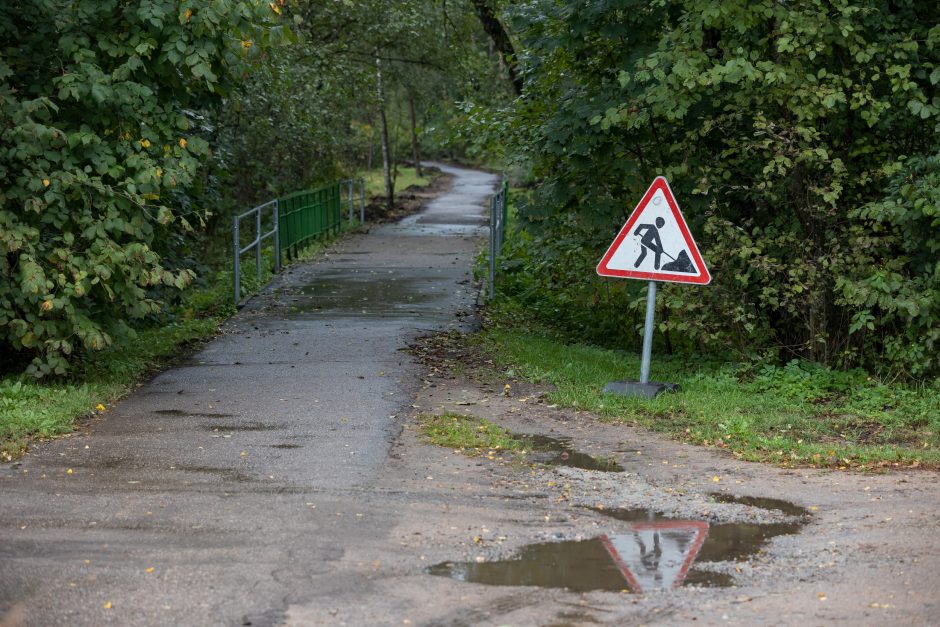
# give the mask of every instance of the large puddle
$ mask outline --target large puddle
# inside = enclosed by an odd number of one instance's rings
[[[429,276],[403,278],[378,274],[362,276],[334,275],[325,274],[317,280],[290,293],[289,316],[300,317],[328,313],[340,313],[361,316],[379,316],[427,313],[434,310],[433,304],[446,298],[445,285],[439,277]]]
[[[524,547],[508,559],[488,562],[445,562],[429,567],[428,573],[461,581],[493,585],[565,588],[579,592],[601,590],[640,593],[692,585],[711,587],[734,586],[734,578],[722,569],[709,569],[709,564],[740,561],[756,554],[775,536],[797,534],[804,522],[765,524],[730,523],[712,524],[705,521],[671,519],[647,510],[602,510],[599,512],[630,524],[624,532],[604,535],[588,540],[539,543]],[[773,509],[781,509],[781,503],[800,512],[804,510],[786,502],[775,500]]]

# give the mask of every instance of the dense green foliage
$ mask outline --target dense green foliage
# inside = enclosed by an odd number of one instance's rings
[[[940,4],[910,0],[815,0],[742,2],[602,0],[533,0],[506,11],[514,19],[526,81],[522,98],[506,110],[476,109],[471,116],[484,141],[510,140],[509,155],[531,168],[536,190],[520,210],[528,234],[517,239],[504,286],[529,311],[606,343],[628,345],[635,340],[634,326],[617,333],[627,309],[639,323],[642,282],[606,282],[593,277],[594,265],[655,175],[668,177],[715,279],[706,289],[668,285],[660,292],[659,326],[674,347],[732,349],[743,354],[777,353],[784,362],[795,356],[842,367],[863,366],[919,379],[940,373],[940,93]]]
[[[161,286],[185,287],[193,273],[166,269],[154,244],[171,229],[184,229],[200,219],[176,195],[190,185],[200,162],[208,157],[209,145],[192,131],[192,110],[229,90],[233,75],[243,71],[254,45],[284,33],[265,21],[276,14],[273,7],[252,2],[181,3],[174,0],[140,0],[133,2],[40,0],[26,9],[6,2],[0,12],[0,107],[2,114],[0,154],[0,359],[31,357],[32,374],[64,373],[69,354],[108,347],[129,319],[142,318],[159,307],[152,291]]]
[[[77,360],[107,347],[141,322],[156,321],[164,302],[179,302],[179,290],[193,283],[202,289],[215,283],[204,276],[227,254],[229,215],[254,203],[369,169],[378,160],[377,112],[384,107],[389,121],[393,162],[410,156],[413,140],[433,116],[446,122],[473,75],[490,60],[474,16],[460,0],[444,5],[429,0],[338,2],[307,0],[242,0],[196,3],[185,0],[40,0],[26,9],[7,2],[0,12],[0,373],[26,370],[34,376],[61,375]],[[376,59],[382,62],[387,94],[381,108],[376,88]],[[198,231],[209,225],[208,240]]]

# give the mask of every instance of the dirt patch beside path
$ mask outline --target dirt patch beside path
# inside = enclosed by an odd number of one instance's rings
[[[425,187],[412,185],[395,193],[395,206],[390,210],[386,207],[384,196],[379,195],[369,198],[365,208],[366,225],[383,224],[397,222],[406,217],[420,212],[429,201],[439,197],[448,192],[454,183],[455,177],[449,174],[440,172],[435,180],[429,185]]]
[[[637,594],[597,590],[578,592],[553,587],[484,585],[428,576],[410,577],[408,586],[388,586],[382,592],[400,600],[430,585],[438,601],[410,619],[428,624],[715,624],[892,624],[921,625],[940,624],[940,474],[926,471],[866,474],[805,469],[790,470],[739,461],[719,452],[670,441],[639,428],[601,423],[592,414],[549,405],[540,387],[487,377],[482,380],[466,377],[467,367],[486,360],[439,336],[415,349],[427,366],[423,386],[413,399],[413,415],[395,446],[392,481],[408,473],[411,487],[437,493],[455,524],[428,528],[435,506],[422,516],[409,516],[395,532],[421,565],[445,564],[430,571],[470,580],[487,572],[484,565],[521,554],[527,544],[641,535],[636,515],[706,522],[714,540],[728,530],[745,529],[742,536],[732,534],[722,547],[703,550],[692,569],[706,573],[687,577],[684,586]],[[614,473],[519,461],[499,452],[474,457],[427,445],[418,432],[418,415],[445,412],[487,419],[520,434],[540,434],[563,440],[572,451],[616,461],[625,471]],[[750,554],[742,549],[757,528],[787,531],[761,536]],[[446,602],[452,609],[443,617],[439,604]],[[517,574],[517,581],[534,581]]]

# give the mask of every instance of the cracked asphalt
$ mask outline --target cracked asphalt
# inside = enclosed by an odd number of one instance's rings
[[[0,468],[0,615],[14,607],[26,625],[262,625],[283,623],[289,603],[310,602],[350,583],[349,577],[336,577],[334,565],[352,546],[389,533],[402,509],[393,503],[370,501],[417,381],[417,367],[403,350],[418,334],[463,326],[461,315],[476,301],[469,270],[485,230],[485,204],[498,180],[495,175],[437,164],[456,179],[450,192],[434,200],[421,214],[344,239],[315,261],[291,267],[226,324],[220,336],[183,364],[160,374],[73,437],[35,445],[21,463]]]

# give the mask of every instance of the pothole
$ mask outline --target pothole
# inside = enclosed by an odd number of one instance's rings
[[[596,510],[600,513],[630,524],[622,532],[606,534],[591,539],[540,543],[525,546],[506,560],[471,562],[444,562],[430,567],[426,572],[460,581],[503,586],[533,586],[549,588],[565,588],[578,592],[601,590],[639,593],[676,588],[686,585],[713,587],[727,587],[735,584],[732,575],[708,566],[723,562],[737,562],[754,555],[776,536],[798,534],[803,522],[765,524],[735,523],[710,523],[706,521],[671,519],[647,510]]]
[[[810,513],[804,508],[784,500],[767,497],[738,496],[722,493],[710,493],[709,496],[719,503],[729,503],[749,506],[767,510],[776,510],[790,516],[805,516]]]
[[[578,451],[573,448],[570,439],[564,438],[555,438],[539,434],[513,434],[512,437],[529,443],[533,452],[529,454],[528,459],[548,465],[573,467],[588,470],[608,472],[623,472],[624,468],[614,460],[601,457],[595,457]]]

